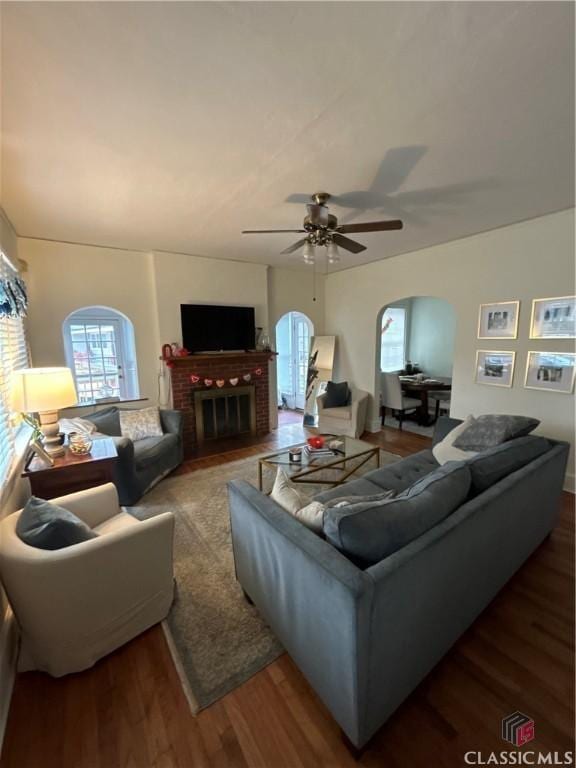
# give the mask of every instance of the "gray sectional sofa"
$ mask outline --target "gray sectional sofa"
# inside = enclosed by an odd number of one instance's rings
[[[530,436],[506,444],[464,463],[457,474],[470,476],[466,500],[423,534],[375,564],[361,568],[329,542],[302,525],[267,496],[243,480],[229,483],[230,512],[236,572],[239,582],[330,711],[352,744],[361,749],[430,671],[555,526],[568,454],[568,444]],[[346,495],[367,495],[389,487],[401,492],[440,467],[429,449],[372,472],[344,487]],[[437,421],[435,443],[460,422],[446,417]],[[437,508],[433,495],[443,483],[427,483],[431,513]],[[343,493],[342,487],[319,495],[321,501]]]
[[[121,436],[119,409],[114,406],[90,415],[85,418],[92,422],[100,433],[113,437],[118,455],[118,462],[115,470],[114,483],[118,492],[120,504],[124,506],[132,506],[152,487],[183,461],[183,417],[181,412],[176,410],[160,410],[160,421],[164,435],[160,437],[147,437],[134,442],[128,438]]]

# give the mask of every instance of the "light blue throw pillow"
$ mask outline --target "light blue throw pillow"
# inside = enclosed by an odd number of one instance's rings
[[[46,550],[56,550],[86,541],[97,537],[96,533],[78,517],[64,508],[45,500],[32,496],[20,514],[16,527],[16,533],[23,542],[35,548]]]

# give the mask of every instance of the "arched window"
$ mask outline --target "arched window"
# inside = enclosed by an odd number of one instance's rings
[[[131,321],[123,314],[113,309],[100,306],[91,306],[78,309],[67,317],[63,325],[63,337],[67,365],[72,369],[76,383],[79,403],[88,403],[112,398],[123,399],[134,399],[139,397],[139,392],[134,331]]]

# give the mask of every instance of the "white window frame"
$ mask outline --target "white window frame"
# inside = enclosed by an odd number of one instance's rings
[[[79,308],[71,313],[64,321],[62,329],[65,355],[68,367],[72,370],[79,394],[79,402],[86,405],[87,401],[81,401],[75,364],[71,331],[72,325],[112,325],[115,329],[116,355],[119,366],[119,396],[121,400],[139,399],[139,388],[136,355],[134,331],[132,323],[123,313],[108,307],[90,306]],[[97,398],[89,402],[98,402]]]
[[[390,305],[385,308],[382,313],[380,323],[380,343],[379,356],[380,370],[383,372],[392,372],[404,369],[406,361],[407,351],[408,328],[409,318],[409,312],[407,306],[395,305]],[[388,367],[383,367],[382,354],[385,336],[382,332],[387,310],[401,311],[404,315],[403,339],[402,344],[402,360],[394,361],[398,363]]]

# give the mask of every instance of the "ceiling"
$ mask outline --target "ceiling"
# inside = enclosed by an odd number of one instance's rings
[[[290,195],[326,190],[337,196],[333,210],[341,222],[402,217],[404,231],[355,236],[369,248],[359,255],[345,254],[340,268],[388,257],[573,206],[574,6],[571,2],[255,2],[2,2],[2,204],[19,235],[144,250],[161,250],[300,267],[300,254],[278,255],[297,235],[240,235],[242,229],[299,228],[305,211],[301,203],[290,202]]]

